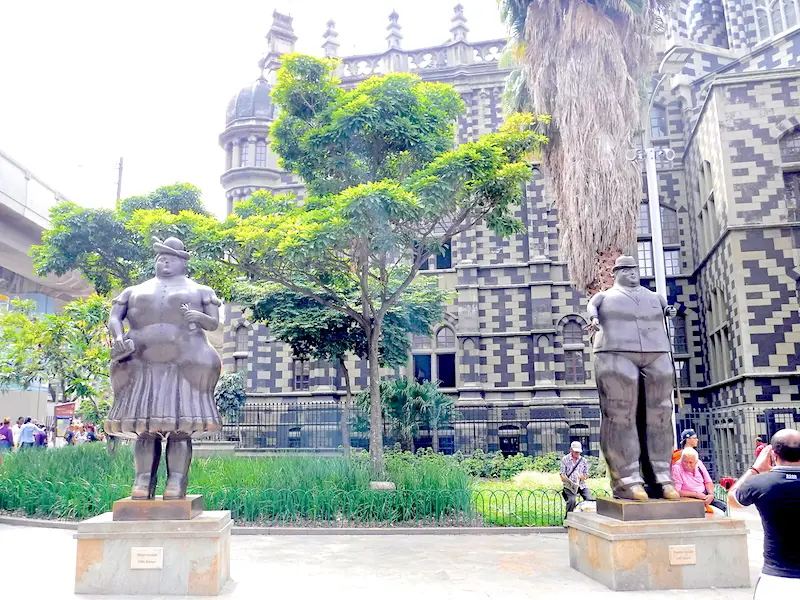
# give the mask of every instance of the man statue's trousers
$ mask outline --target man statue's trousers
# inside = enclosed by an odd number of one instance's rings
[[[644,384],[646,418],[645,423],[646,447],[656,484],[671,483],[671,456],[673,447],[672,414],[673,365],[669,353],[655,352],[651,353],[603,351],[594,353],[594,363],[602,416],[600,437],[602,450],[609,468],[612,490],[616,492],[636,484],[645,484],[640,471],[641,448],[637,423],[637,409],[641,379]]]

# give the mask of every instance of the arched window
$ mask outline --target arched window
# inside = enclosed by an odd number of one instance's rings
[[[779,143],[781,154],[781,158],[784,163],[800,163],[800,129],[795,129],[782,136]]]
[[[673,209],[662,205],[661,208],[662,233],[663,243],[670,245],[678,245],[680,242],[677,212]]]
[[[236,329],[235,338],[235,348],[236,352],[248,352],[248,330],[245,325],[241,325]]]
[[[668,136],[669,132],[667,122],[667,111],[664,106],[654,105],[651,112],[650,117],[651,137],[655,138]]]
[[[240,143],[240,162],[239,166],[244,167],[248,166],[248,161],[249,143],[245,140]]]
[[[755,12],[756,22],[760,41],[765,40],[797,25],[800,11],[800,6],[798,6],[798,0],[755,0]]]
[[[564,325],[563,334],[564,344],[584,344],[584,333],[580,324],[574,321],[570,321]]]
[[[442,327],[437,334],[437,348],[455,348],[455,335],[452,329],[448,327]]]
[[[255,167],[266,167],[266,143],[264,140],[260,140],[256,143],[255,156]]]

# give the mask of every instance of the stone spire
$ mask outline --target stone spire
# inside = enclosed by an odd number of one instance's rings
[[[294,44],[297,38],[294,34],[292,23],[292,17],[273,11],[273,22],[266,37],[268,44],[268,54],[260,61],[259,66],[271,72],[275,72],[281,65],[280,57],[284,54],[290,53],[294,51]]]
[[[401,33],[401,27],[398,22],[399,16],[396,11],[393,10],[389,17],[389,24],[386,29],[389,33],[386,38],[388,42],[388,49],[401,49],[401,41],[403,37]]]
[[[338,48],[340,44],[337,40],[338,34],[335,30],[335,23],[332,19],[327,22],[327,29],[323,35],[324,41],[322,47],[324,51],[324,55],[327,57],[336,57],[338,54]]]
[[[454,8],[454,15],[451,21],[453,24],[449,31],[452,33],[452,42],[467,42],[467,34],[469,30],[466,25],[466,19],[463,13],[463,6],[459,3]]]

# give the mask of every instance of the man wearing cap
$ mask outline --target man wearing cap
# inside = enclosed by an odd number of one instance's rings
[[[682,453],[685,448],[692,448],[696,450],[698,443],[698,438],[695,430],[690,428],[684,430],[681,434],[680,438],[681,440],[681,447],[673,451],[672,460],[673,465],[681,460]]]
[[[614,497],[644,501],[649,498],[643,484],[653,484],[665,499],[678,500],[680,496],[673,486],[671,475],[671,456],[673,445],[672,418],[672,394],[674,373],[670,343],[664,320],[665,316],[675,316],[676,312],[661,296],[641,286],[637,262],[632,256],[619,256],[613,269],[615,284],[611,289],[595,294],[588,303],[589,327],[593,332],[594,365],[602,416],[600,442],[610,473]],[[646,414],[641,432],[637,427],[637,411],[640,383],[643,383]],[[648,459],[643,460],[643,449]]]
[[[588,463],[582,455],[582,444],[578,441],[573,441],[570,446],[570,453],[563,456],[561,461],[560,476],[564,486],[562,494],[566,502],[566,513],[573,511],[578,502],[577,498],[578,494],[585,500],[591,501],[594,500],[588,487],[585,480],[589,477]]]

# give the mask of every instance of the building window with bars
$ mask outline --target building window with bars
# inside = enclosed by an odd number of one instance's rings
[[[689,362],[685,360],[679,360],[674,362],[674,364],[678,386],[682,388],[686,387],[690,387],[689,368],[688,369]]]
[[[563,340],[565,345],[584,345],[584,332],[582,326],[578,323],[574,321],[568,321],[563,328]]]
[[[294,360],[293,367],[293,389],[296,391],[305,391],[309,390],[310,384],[310,363],[302,360]]]
[[[664,254],[665,274],[668,276],[675,276],[679,275],[681,270],[680,251],[678,250],[665,250]]]
[[[637,236],[647,236],[651,235],[649,213],[649,206],[647,202],[639,204],[639,218],[637,224]]]
[[[667,111],[664,106],[654,105],[650,115],[651,138],[665,137],[668,136],[669,132],[667,122]]]
[[[245,142],[240,144],[240,162],[239,166],[244,167],[248,166],[248,161],[249,143]]]
[[[653,277],[654,273],[652,249],[652,241],[637,241],[638,263],[641,277]]]
[[[428,349],[432,348],[431,337],[426,335],[416,334],[412,334],[412,349]]]
[[[570,384],[585,384],[584,350],[569,350],[564,353],[565,374],[564,375],[565,383]]]
[[[678,221],[677,211],[669,207],[661,206],[662,234],[663,243],[667,245],[678,245],[680,241]]]
[[[260,140],[256,143],[255,154],[255,167],[266,167],[266,143],[264,140]]]
[[[668,320],[670,337],[672,341],[673,352],[676,354],[688,354],[688,345],[685,316],[677,315]]]

